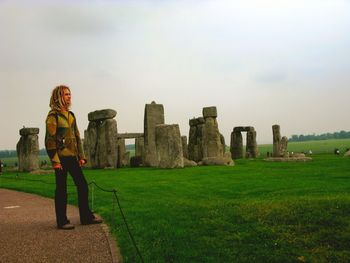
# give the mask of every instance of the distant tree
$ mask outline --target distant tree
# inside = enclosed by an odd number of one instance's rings
[[[350,131],[343,131],[331,133],[326,133],[318,135],[314,134],[310,135],[292,135],[291,138],[288,139],[288,141],[293,142],[307,141],[314,140],[318,140],[337,139],[343,139],[350,138]]]

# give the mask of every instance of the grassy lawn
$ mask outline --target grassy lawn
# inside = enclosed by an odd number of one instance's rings
[[[276,163],[266,162],[261,159],[251,160],[237,160],[235,167],[198,167],[179,169],[126,168],[115,170],[84,170],[88,181],[94,181],[104,188],[117,190],[121,205],[145,262],[350,262],[350,158],[328,154],[315,154],[312,162],[298,163]],[[94,210],[103,216],[117,239],[125,262],[140,262],[136,252],[131,243],[127,231],[111,193],[106,193],[94,188]],[[54,185],[18,179],[5,179],[4,177],[15,178],[17,173],[9,172],[0,177],[0,187],[36,193],[53,198]],[[40,180],[50,183],[54,182],[54,175],[33,175],[26,173],[19,173],[17,177],[32,180]],[[76,204],[75,187],[69,187],[69,202]]]

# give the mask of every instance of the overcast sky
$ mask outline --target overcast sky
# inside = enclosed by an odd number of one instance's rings
[[[92,111],[109,108],[117,110],[118,132],[143,132],[144,104],[155,101],[164,105],[166,124],[179,123],[182,135],[188,135],[190,118],[202,116],[202,107],[217,106],[219,128],[229,145],[231,132],[235,126],[255,126],[258,143],[272,143],[272,124],[280,124],[282,135],[321,133],[350,130],[349,110],[350,80],[350,1],[342,0],[236,0],[197,1],[179,0],[61,1],[0,1],[0,109],[1,119],[0,150],[15,148],[19,138],[19,129],[24,127],[40,127],[39,147],[44,148],[45,122],[51,90],[57,85],[65,84],[71,87],[73,104],[72,109],[78,120],[78,125],[82,134],[88,125],[87,114]]]

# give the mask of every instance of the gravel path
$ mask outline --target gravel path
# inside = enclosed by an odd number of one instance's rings
[[[30,194],[4,189],[0,189],[0,262],[90,262],[111,262],[116,263],[121,262],[121,257],[114,240],[110,238],[106,224],[96,225],[80,225],[78,208],[73,206],[68,205],[68,217],[75,226],[75,230],[58,230],[56,227],[54,207],[54,200]]]

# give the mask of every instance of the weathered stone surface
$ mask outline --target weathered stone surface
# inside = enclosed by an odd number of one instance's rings
[[[145,108],[144,119],[144,151],[143,162],[145,166],[158,167],[158,161],[156,143],[156,136],[155,134],[156,126],[160,124],[164,124],[164,109],[162,104],[156,104],[154,101],[150,104],[146,104]]]
[[[280,126],[278,125],[274,125],[272,126],[273,136],[273,157],[281,157],[280,148],[281,135],[280,132]]]
[[[223,147],[221,142],[220,133],[218,128],[218,124],[215,118],[210,117],[206,117],[208,118],[205,118],[205,122],[202,137],[202,144],[203,158],[210,157],[222,157],[223,155]]]
[[[126,151],[125,140],[126,139],[118,139],[117,142],[117,149],[118,153],[117,162],[117,166],[118,168],[128,166],[130,165],[130,153]]]
[[[188,159],[195,161],[199,160],[198,159],[197,134],[197,123],[196,119],[192,119],[189,121],[190,127],[189,133],[188,152]]]
[[[198,123],[196,118],[191,119],[189,121],[189,125],[192,126],[196,126]]]
[[[225,156],[221,156],[223,157],[211,157],[203,158],[202,162],[201,160],[201,165],[219,165],[234,166],[234,163],[230,156],[229,157]]]
[[[191,160],[186,159],[188,158],[183,158],[184,163],[184,167],[192,167],[197,166],[197,163]]]
[[[273,152],[272,156],[275,157],[286,157],[288,153],[287,149],[288,141],[287,137],[285,137],[285,136],[281,138],[280,130],[280,126],[278,125],[274,125],[272,126],[273,136]]]
[[[231,152],[232,159],[238,159],[243,158],[243,139],[242,135],[240,131],[233,131],[231,134],[230,152]]]
[[[190,126],[189,136],[188,151],[188,158],[196,162],[202,160],[203,154],[203,136],[205,127],[204,124],[205,122],[203,117],[198,117],[200,118],[192,119],[192,126]]]
[[[234,165],[234,161],[231,156],[231,153],[230,152],[226,152],[225,154],[224,152],[223,158],[226,164],[232,166]]]
[[[118,133],[117,130],[117,124],[116,120],[112,119],[105,119],[107,120],[90,121],[87,130],[83,133],[85,134],[84,149],[87,149],[86,153],[89,157],[90,167],[95,168],[117,167],[118,153],[118,146],[116,138]]]
[[[19,171],[26,172],[30,172],[39,169],[39,147],[38,138],[39,128],[24,128],[20,130],[21,137],[16,147],[18,159],[18,167]]]
[[[251,132],[255,131],[254,127],[248,126],[236,126],[238,127],[234,127],[233,131],[236,132]]]
[[[179,126],[178,124],[167,125],[165,124],[159,124],[161,125],[156,125],[155,129],[156,147],[157,151],[158,167],[163,168],[180,168],[184,167],[183,156],[182,144]]]
[[[32,135],[36,135],[39,134],[39,128],[23,128],[19,130],[19,134],[22,136]]]
[[[226,150],[226,145],[224,136],[220,133],[220,139],[223,151],[224,154]]]
[[[188,158],[196,162],[200,162],[203,158],[210,157],[222,157],[225,150],[225,142],[223,137],[220,133],[218,128],[218,124],[216,119],[217,115],[216,107],[204,107],[203,110],[203,117],[196,118],[189,121],[190,127],[189,135],[188,152]]]
[[[115,110],[111,109],[105,109],[101,110],[97,110],[88,114],[88,120],[91,121],[102,121],[108,119],[112,119],[116,116],[117,112]]]
[[[288,138],[285,136],[283,136],[280,142],[280,146],[279,153],[280,151],[280,156],[285,157],[287,157],[288,151],[287,152],[288,142]]]
[[[118,139],[131,139],[143,137],[145,135],[142,133],[118,133],[117,138]]]
[[[135,138],[135,156],[141,157],[141,161],[144,155],[144,137],[137,137],[139,138]]]
[[[247,132],[246,154],[246,158],[256,158],[258,155],[258,149],[256,139],[256,132],[254,128],[255,127],[247,126],[237,126],[239,127],[234,127],[232,134],[231,132],[231,137],[230,150],[232,158],[235,159],[243,158],[243,140],[241,132]]]
[[[289,155],[291,156],[290,157],[300,158],[301,157],[305,157],[307,156],[303,153],[293,153]]]
[[[217,118],[217,108],[214,106],[210,107],[204,107],[202,111],[204,119],[205,118],[209,117],[216,118]]]
[[[188,158],[188,149],[187,140],[187,136],[181,136],[182,144],[183,152],[183,156],[184,158]]]
[[[256,131],[255,130],[247,132],[247,136],[246,153],[246,158],[256,158],[258,154],[258,149],[256,139]]]

